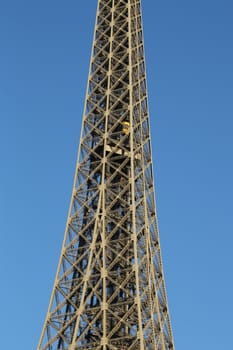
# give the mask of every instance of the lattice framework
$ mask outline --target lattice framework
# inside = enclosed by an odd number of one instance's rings
[[[60,260],[47,315],[37,350],[77,349],[116,350],[163,350],[174,349],[164,282],[155,205],[151,148],[144,55],[141,8],[141,0],[99,0],[97,12],[94,38],[79,150],[74,185]]]

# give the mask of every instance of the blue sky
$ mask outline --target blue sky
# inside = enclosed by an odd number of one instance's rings
[[[180,350],[208,349],[215,350],[232,348],[233,283],[232,278],[233,259],[232,255],[233,237],[232,203],[233,193],[232,135],[233,123],[233,47],[232,43],[233,23],[233,3],[226,0],[167,1],[143,0],[143,11],[146,57],[147,67],[157,206],[166,283],[176,348]],[[47,309],[61,247],[72,187],[87,78],[97,0],[76,1],[46,0],[34,1],[1,0],[0,5],[0,230],[1,237],[0,252],[0,269],[1,277],[0,300],[1,348],[28,350],[36,348]]]

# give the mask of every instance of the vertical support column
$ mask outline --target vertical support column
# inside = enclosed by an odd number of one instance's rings
[[[131,170],[131,179],[130,177],[132,196],[132,209],[133,231],[134,251],[135,265],[134,267],[135,269],[136,296],[135,301],[137,305],[138,321],[138,335],[140,347],[140,350],[144,350],[144,344],[142,324],[141,305],[140,293],[139,278],[139,266],[138,255],[137,248],[138,250],[137,241],[136,219],[135,202],[135,189],[134,176],[135,172],[134,167],[134,140],[133,138],[134,134],[134,130],[133,101],[133,85],[132,74],[133,70],[132,57],[132,15],[131,4],[133,4],[134,0],[128,0],[128,8],[129,30],[129,73],[130,71],[129,77],[130,99],[129,109],[130,111],[130,148]]]
[[[106,110],[105,119],[105,124],[104,147],[103,164],[104,164],[102,180],[101,189],[103,195],[102,220],[102,238],[103,260],[103,265],[101,274],[103,282],[103,300],[102,304],[103,320],[103,336],[101,342],[102,347],[103,345],[103,350],[107,350],[108,340],[108,333],[109,327],[107,317],[108,304],[107,301],[107,277],[108,273],[107,258],[107,252],[106,229],[106,184],[105,186],[106,179],[106,175],[107,159],[106,160],[107,155],[106,152],[107,148],[108,132],[108,128],[110,108],[110,103],[109,98],[110,100],[111,83],[110,78],[111,80],[111,63],[112,49],[113,35],[114,13],[114,0],[112,0],[111,12],[110,35],[109,39],[110,45],[109,53],[108,57],[109,59],[108,70],[107,77],[108,75],[107,90],[106,92],[107,96]]]

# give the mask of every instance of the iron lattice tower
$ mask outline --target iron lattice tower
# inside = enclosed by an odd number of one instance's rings
[[[60,260],[47,315],[37,350],[85,350],[89,349],[104,350],[161,350],[174,349],[163,275],[155,205],[146,82],[141,11],[141,0],[99,0],[97,12],[94,38],[77,165],[71,202]]]

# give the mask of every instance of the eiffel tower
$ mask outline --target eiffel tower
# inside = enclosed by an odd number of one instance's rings
[[[73,190],[61,255],[46,318],[37,350],[89,350],[163,350],[174,349],[174,345],[170,323],[161,258],[155,205],[151,147],[144,54],[141,5],[141,0],[99,0],[97,11],[94,37],[80,142]]]

